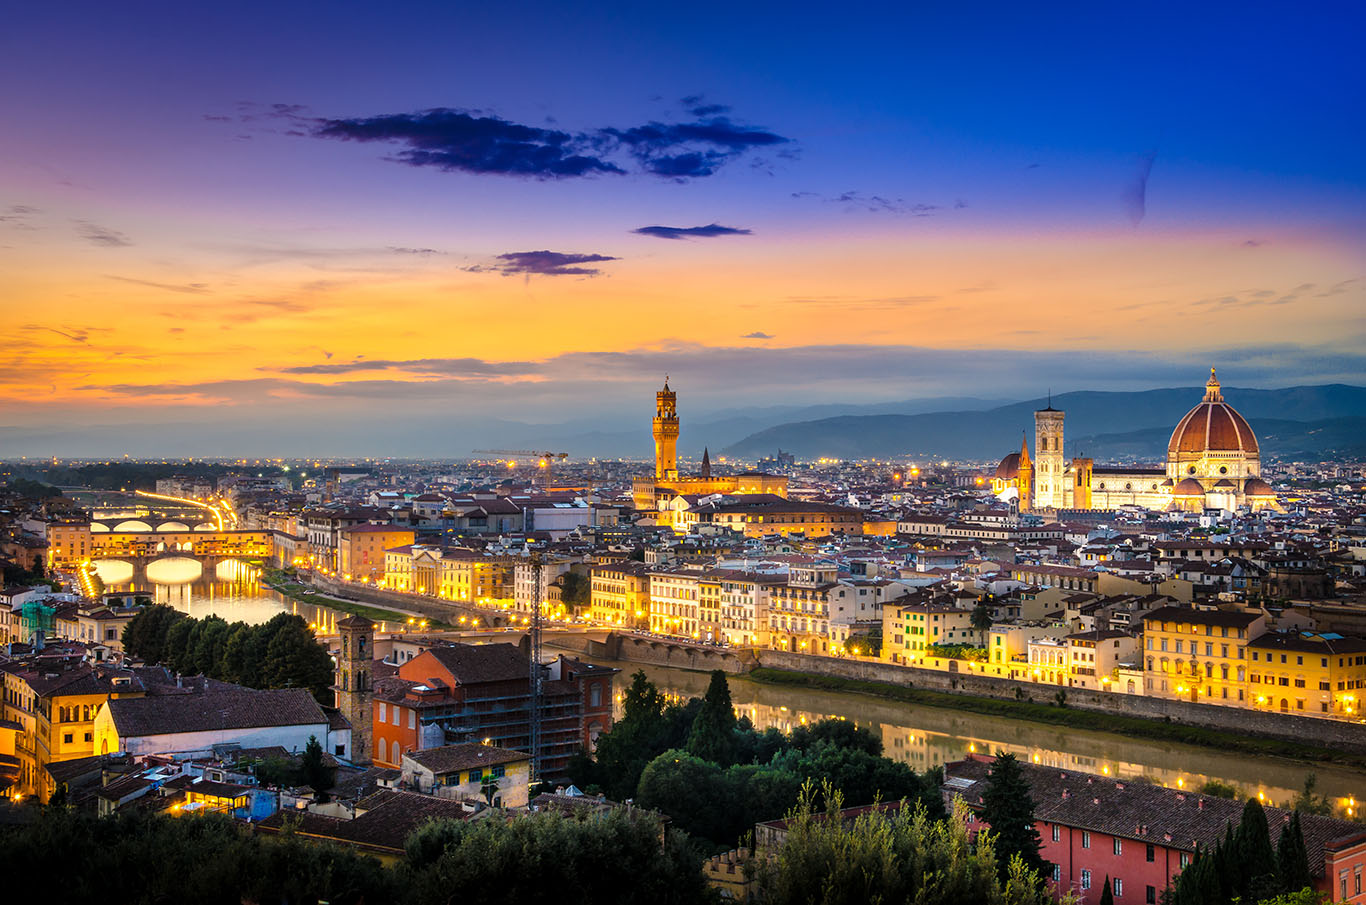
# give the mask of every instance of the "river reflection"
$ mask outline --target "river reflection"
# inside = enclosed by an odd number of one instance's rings
[[[1276,758],[1223,753],[1215,749],[1126,737],[1102,732],[1049,726],[1001,717],[893,702],[856,694],[769,686],[731,675],[728,682],[737,713],[749,717],[757,728],[774,727],[786,732],[798,725],[836,716],[873,729],[882,738],[885,755],[907,763],[919,772],[972,753],[1009,752],[1034,763],[1128,779],[1144,778],[1160,785],[1196,790],[1212,778],[1234,785],[1242,796],[1261,795],[1267,803],[1283,804],[1298,794],[1309,771],[1317,774],[1319,794],[1327,794],[1342,813],[1355,805],[1366,785],[1366,771]],[[619,712],[623,693],[636,669],[642,669],[661,691],[677,699],[704,695],[710,677],[704,673],[614,661],[622,671],[616,678],[616,699]]]
[[[216,615],[229,622],[264,623],[279,613],[288,612],[302,616],[318,634],[335,634],[337,621],[349,614],[328,607],[296,601],[261,583],[261,569],[249,563],[233,559],[210,560],[208,565],[197,558],[177,556],[153,560],[145,567],[145,577],[138,576],[130,563],[120,560],[95,560],[94,565],[108,591],[146,591],[155,603],[167,605],[196,618]],[[399,622],[376,622],[376,631],[381,633],[399,631],[405,627]]]

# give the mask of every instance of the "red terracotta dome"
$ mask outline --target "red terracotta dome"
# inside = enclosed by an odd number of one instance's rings
[[[1174,496],[1203,496],[1205,491],[1200,482],[1193,478],[1185,478],[1174,487],[1172,492]]]
[[[1184,453],[1200,455],[1207,452],[1222,453],[1237,452],[1259,454],[1258,443],[1247,421],[1234,409],[1223,400],[1219,384],[1212,368],[1205,396],[1178,424],[1171,437],[1168,450],[1169,457]]]
[[[1244,493],[1249,496],[1270,497],[1275,497],[1275,492],[1269,484],[1260,478],[1253,477],[1247,480],[1244,486]]]
[[[1007,481],[1012,480],[1018,477],[1020,453],[1011,453],[1003,458],[997,467],[995,474],[995,478]]]

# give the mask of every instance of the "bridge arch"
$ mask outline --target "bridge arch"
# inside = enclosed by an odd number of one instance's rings
[[[100,522],[92,522],[90,526],[91,533],[107,533],[111,530],[107,524]]]
[[[113,530],[120,532],[129,532],[152,533],[153,529],[151,525],[144,521],[135,519],[130,519],[118,523]]]
[[[191,530],[190,526],[184,522],[180,521],[167,521],[157,526],[157,532],[185,532]]]
[[[193,530],[196,531],[205,531],[212,532],[217,530],[216,525],[211,522],[205,522],[195,526]]]

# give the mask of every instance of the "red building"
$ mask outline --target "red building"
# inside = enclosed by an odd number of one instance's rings
[[[1118,781],[1111,777],[1020,763],[1035,803],[1036,825],[1042,841],[1041,857],[1055,865],[1054,882],[1061,889],[1075,891],[1083,904],[1098,902],[1108,876],[1117,905],[1156,905],[1168,883],[1193,859],[1198,847],[1211,848],[1224,837],[1226,824],[1237,826],[1244,806],[1242,801],[1205,796],[1150,784]],[[1318,891],[1331,894],[1333,902],[1366,903],[1366,831],[1358,824],[1337,819],[1301,814],[1301,827]],[[945,766],[945,795],[962,797],[969,807],[979,811],[992,757],[973,756]],[[1265,808],[1273,847],[1290,818],[1289,810]]]
[[[530,659],[511,644],[470,645],[438,644],[396,667],[377,661],[373,697],[374,764],[398,769],[403,753],[465,742],[477,742],[520,751],[530,751]],[[611,727],[612,679],[618,670],[562,657],[546,666],[542,726],[541,773],[548,778],[563,775],[570,757],[581,748],[593,748],[597,735]]]

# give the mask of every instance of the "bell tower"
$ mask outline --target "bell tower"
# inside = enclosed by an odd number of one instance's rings
[[[1064,424],[1065,412],[1052,408],[1050,395],[1049,406],[1035,412],[1036,432],[1035,459],[1035,489],[1034,506],[1040,509],[1060,509],[1066,506],[1067,477],[1064,456]]]
[[[335,702],[342,715],[352,726],[350,749],[346,758],[356,765],[369,764],[372,760],[371,742],[372,734],[372,681],[374,624],[370,620],[358,615],[352,615],[336,623],[341,642],[341,649],[336,668],[334,686]]]
[[[1018,497],[1017,504],[1019,512],[1030,512],[1033,508],[1033,495],[1034,491],[1033,474],[1033,466],[1028,452],[1027,438],[1022,434],[1022,443],[1017,470],[1017,483]]]
[[[676,393],[670,389],[667,376],[662,390],[657,393],[657,406],[656,415],[653,420],[653,436],[655,445],[656,461],[655,479],[660,480],[678,480],[678,474],[676,447],[679,430],[679,422],[676,405]]]

